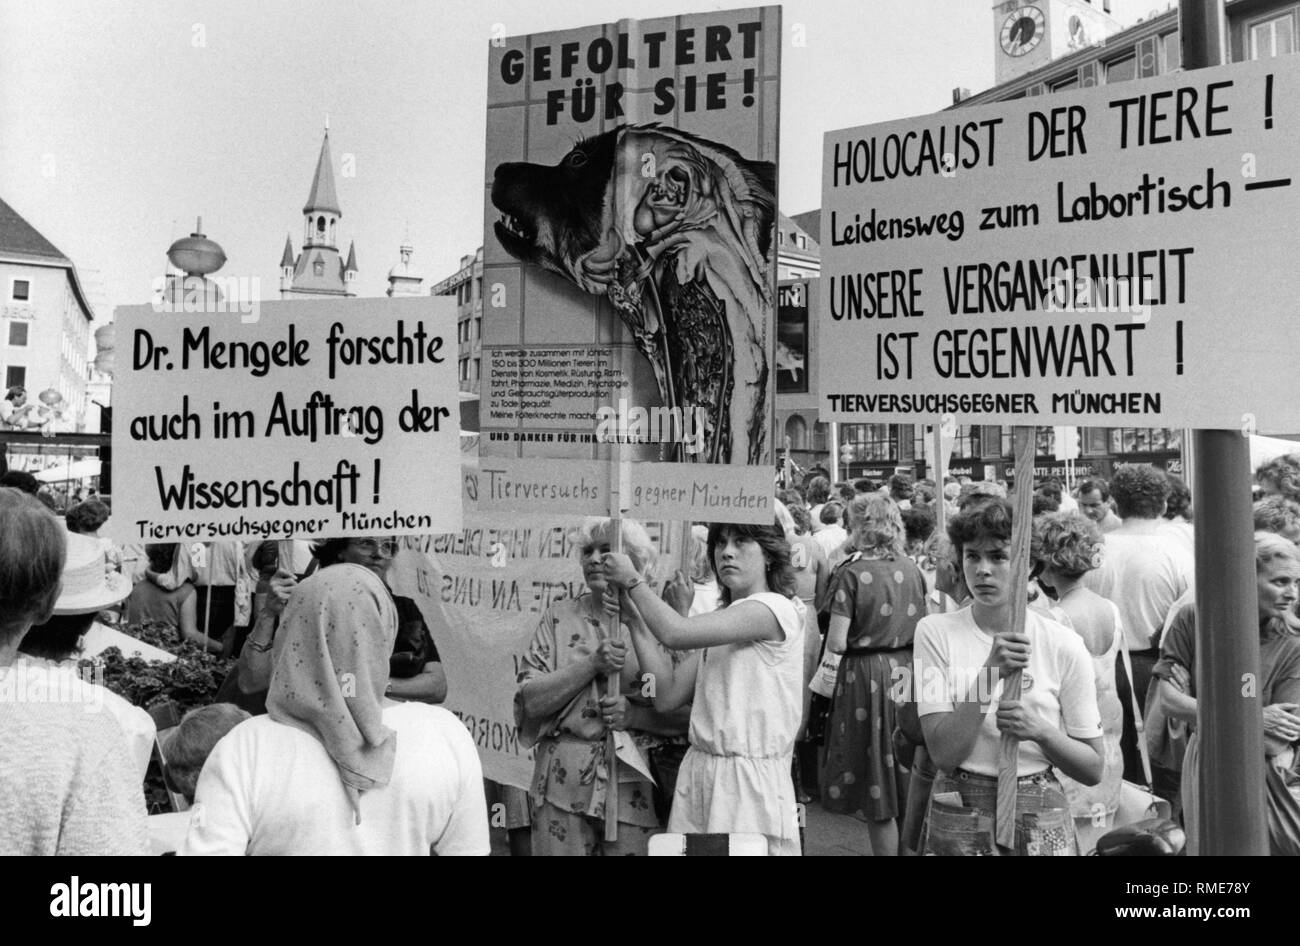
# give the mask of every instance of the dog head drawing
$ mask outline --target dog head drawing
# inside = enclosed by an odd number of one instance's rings
[[[667,127],[622,126],[576,143],[556,165],[506,162],[496,168],[490,199],[502,216],[493,229],[502,247],[517,259],[550,269],[592,294],[606,294],[616,264],[629,255],[629,247],[638,246],[652,256],[695,241],[694,264],[705,249],[721,249],[734,255],[765,289],[767,280],[763,271],[770,247],[775,167],[770,162],[748,161],[731,149]]]
[[[712,454],[717,460],[729,457],[733,441],[753,458],[763,449],[759,415],[765,415],[768,358],[763,343],[772,309],[770,252],[774,219],[775,166],[745,159],[734,150],[678,130],[654,125],[631,125],[580,141],[554,166],[508,162],[496,168],[490,199],[503,216],[493,229],[503,248],[516,258],[555,272],[586,292],[608,297],[652,364],[666,406],[704,406],[721,447]],[[722,381],[702,379],[717,367],[700,337],[708,335],[728,360]],[[732,406],[733,388],[743,396]]]

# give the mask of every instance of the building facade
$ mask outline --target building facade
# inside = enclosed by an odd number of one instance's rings
[[[53,390],[61,396],[60,415],[53,429],[77,431],[84,428],[90,367],[89,356],[90,326],[94,316],[74,264],[13,208],[0,199],[0,377],[6,390],[17,385],[27,389],[29,402],[35,402],[43,392]]]
[[[1177,6],[1123,29],[1116,17],[1123,14],[1122,0],[1007,0],[991,6],[997,85],[976,94],[954,89],[953,109],[1106,85],[1167,74],[1182,69]],[[1110,475],[1119,463],[1149,463],[1176,475],[1184,475],[1183,449],[1188,432],[1173,428],[1037,427],[1035,475],[1075,476]],[[885,476],[900,468],[924,474],[932,472],[932,428],[915,425],[857,424],[840,426],[840,479]],[[1228,49],[1231,62],[1291,54],[1300,39],[1300,3],[1275,0],[1230,0],[1225,5],[1228,27]],[[1014,469],[1011,427],[992,425],[960,425],[948,470],[954,475],[1009,480]],[[811,214],[800,216],[819,233],[819,223]]]

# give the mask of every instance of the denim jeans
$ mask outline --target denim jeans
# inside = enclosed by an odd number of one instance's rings
[[[1019,856],[1073,856],[1077,854],[1075,830],[1069,802],[1051,769],[1018,779],[1014,850],[999,850],[995,842],[995,815],[997,804],[997,779],[956,769],[952,774],[940,774],[935,780],[931,794],[927,823],[923,831],[923,854],[940,856],[993,856],[1007,854]],[[954,793],[961,797],[962,805],[951,804],[937,796]]]

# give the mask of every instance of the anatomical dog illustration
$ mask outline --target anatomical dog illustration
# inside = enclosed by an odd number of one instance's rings
[[[775,168],[771,163],[747,160],[732,149],[671,128],[654,125],[625,125],[577,143],[557,164],[503,163],[496,168],[490,199],[503,216],[493,229],[503,248],[514,257],[559,274],[587,292],[608,297],[652,367],[664,406],[703,418],[705,450],[694,458],[708,462],[758,464],[767,462],[768,389],[771,371],[767,349],[773,304],[770,274],[774,209]]]

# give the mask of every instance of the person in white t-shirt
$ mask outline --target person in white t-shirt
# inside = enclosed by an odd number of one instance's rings
[[[19,664],[32,684],[39,677],[51,692],[85,705],[86,711],[107,710],[121,728],[126,741],[133,772],[140,784],[144,781],[155,744],[156,726],[150,714],[102,685],[102,672],[79,668],[83,641],[95,623],[98,612],[115,606],[131,593],[131,582],[118,572],[107,572],[101,544],[95,538],[77,533],[65,533],[67,556],[61,579],[60,594],[49,619],[31,629],[20,645]]]
[[[843,524],[843,506],[837,502],[828,502],[822,509],[820,516],[822,523],[822,529],[814,534],[813,539],[817,542],[824,554],[831,570],[849,555],[846,545],[849,535]]]
[[[642,669],[650,674],[655,707],[663,713],[691,702],[690,745],[679,772],[667,830],[674,833],[759,833],[767,837],[769,855],[800,854],[799,827],[792,775],[792,754],[802,712],[804,607],[796,596],[788,542],[779,523],[768,526],[713,524],[708,531],[708,551],[722,589],[723,606],[715,612],[684,618],[650,589],[626,555],[611,553],[605,559],[607,582],[620,589],[619,600]],[[675,666],[654,639],[672,649],[695,651]],[[677,584],[690,581],[679,574]],[[613,589],[605,594],[612,605]]]
[[[1147,464],[1124,464],[1117,469],[1109,484],[1123,525],[1106,533],[1102,565],[1083,576],[1084,586],[1115,603],[1120,611],[1133,677],[1131,681],[1122,659],[1117,658],[1117,690],[1124,714],[1124,731],[1121,745],[1124,755],[1124,777],[1137,783],[1144,780],[1133,702],[1145,707],[1153,667],[1159,656],[1158,636],[1172,610],[1174,602],[1194,585],[1194,554],[1186,538],[1171,534],[1163,516],[1171,490],[1166,474]]]
[[[1014,598],[1027,592],[1011,586],[1010,542],[1013,509],[1006,500],[995,499],[970,506],[948,524],[949,536],[973,598],[968,609],[924,617],[916,630],[912,681],[928,752],[946,776],[935,780],[931,804],[948,804],[959,794],[962,807],[994,815],[1001,738],[1006,733],[1018,738],[1018,793],[1025,808],[1037,811],[1036,828],[1018,832],[1017,854],[1076,854],[1070,808],[1052,766],[1084,785],[1097,785],[1103,772],[1104,750],[1092,662],[1082,640],[1075,633],[1032,609],[1027,609],[1024,633],[1010,633]],[[932,853],[994,853],[991,837],[945,836],[931,824],[927,849]],[[1022,671],[1022,693],[1018,700],[1000,699],[1004,679],[1015,670]]]
[[[267,703],[268,714],[242,722],[216,744],[199,777],[190,829],[179,854],[486,855],[490,849],[481,767],[471,737],[462,723],[446,709],[421,703],[395,704],[384,697],[398,620],[392,597],[375,574],[360,565],[340,564],[321,570],[298,585],[288,600],[274,645],[274,666]]]

